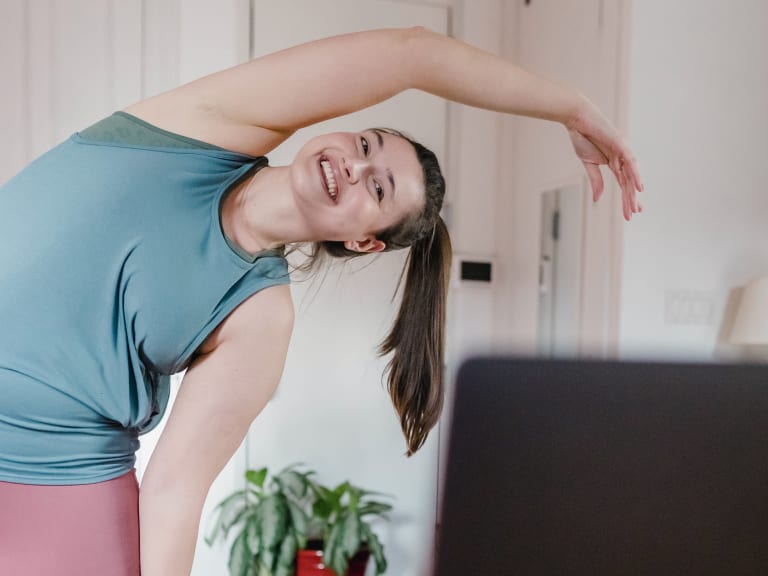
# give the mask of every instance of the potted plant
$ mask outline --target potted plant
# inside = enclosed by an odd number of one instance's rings
[[[377,575],[383,574],[387,565],[382,545],[377,535],[372,530],[367,518],[374,517],[381,517],[393,507],[389,504],[372,499],[377,493],[366,491],[347,482],[340,484],[332,490],[312,481],[310,488],[314,495],[310,525],[311,538],[306,548],[299,551],[297,576],[363,576],[369,555],[374,557]]]
[[[234,529],[234,538],[230,549],[229,570],[231,576],[338,576],[363,576],[369,556],[373,556],[378,576],[386,570],[386,561],[381,543],[369,524],[370,517],[381,517],[392,508],[390,504],[372,499],[376,494],[344,482],[331,490],[310,478],[316,473],[291,465],[269,479],[267,468],[246,471],[247,488],[234,492],[218,504],[212,515],[212,522],[206,541],[210,546],[219,536],[225,541]]]
[[[246,471],[246,488],[235,492],[218,504],[213,513],[213,522],[205,541],[210,545],[219,537],[226,540],[231,530],[238,529],[230,549],[229,570],[231,576],[294,576],[296,551],[307,546],[306,532],[308,524],[308,511],[315,491],[310,490],[312,471],[299,471],[295,465],[288,467],[275,475],[267,482],[268,472],[267,468]]]

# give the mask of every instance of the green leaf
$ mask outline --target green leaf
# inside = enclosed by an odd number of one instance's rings
[[[232,523],[229,527],[225,527],[223,536],[224,540],[228,538],[229,532],[230,530],[240,524],[242,524],[244,529],[247,524],[252,517],[257,516],[257,510],[253,505],[249,505],[238,513],[238,515],[234,518]]]
[[[327,500],[331,492],[328,488],[320,484],[313,482],[310,486],[314,494],[316,499],[323,500]]]
[[[285,534],[288,514],[287,505],[285,499],[279,495],[271,495],[263,500],[259,506],[260,528],[264,549],[270,549],[276,547]]]
[[[378,491],[373,491],[365,490],[360,488],[356,488],[359,490],[361,497],[375,496],[379,496],[391,499],[395,497],[392,494]]]
[[[348,571],[349,559],[341,548],[337,546],[330,558],[330,562],[324,555],[324,563],[338,576],[343,576],[347,575]]]
[[[253,555],[258,555],[261,545],[261,537],[259,519],[258,514],[252,514],[247,521],[245,529],[247,545]]]
[[[287,535],[281,544],[277,560],[277,565],[276,569],[283,568],[293,568],[296,560],[297,542],[291,535]]]
[[[246,532],[242,531],[234,541],[230,550],[229,564],[228,562],[230,576],[253,576],[255,572],[254,567],[254,557],[247,545]]]
[[[336,550],[340,548],[340,524],[335,524],[330,527],[329,532],[324,539],[323,556],[328,562],[335,555]]]
[[[303,474],[293,470],[286,470],[280,474],[275,478],[282,486],[284,491],[298,498],[304,498],[307,494],[309,482],[308,478],[308,474]]]
[[[333,522],[333,517],[339,513],[342,509],[342,505],[341,500],[346,490],[347,483],[345,483],[332,490],[323,487],[315,490],[316,497],[313,506],[313,513],[318,516],[330,522]]]
[[[340,500],[342,496],[352,488],[351,484],[347,480],[337,486],[333,491],[333,492],[338,498]]]
[[[359,516],[372,515],[379,515],[383,514],[392,510],[392,505],[386,503],[370,501],[359,507],[358,512]]]
[[[349,496],[349,505],[351,509],[355,510],[362,497],[362,490],[350,484],[348,488],[347,492]]]
[[[348,511],[345,515],[339,518],[339,521],[332,525],[329,535],[325,543],[324,552],[325,563],[337,574],[346,574],[349,560],[360,548],[362,541],[361,524],[359,518],[354,514]]]
[[[374,559],[376,567],[376,575],[378,576],[386,571],[387,565],[383,547],[378,537],[367,524],[362,524],[362,530],[364,539]]]
[[[260,492],[263,488],[264,482],[268,472],[268,469],[265,467],[258,470],[247,470],[245,474],[246,480],[251,484],[257,487]]]
[[[299,505],[292,501],[288,500],[287,502],[290,519],[291,531],[295,537],[299,548],[303,548],[306,546],[308,523],[308,518],[305,512]]]
[[[245,490],[241,490],[232,494],[217,505],[212,514],[212,521],[208,530],[205,540],[209,546],[213,544],[217,537],[222,534],[225,539],[229,529],[238,522],[238,518],[248,504]]]
[[[266,550],[267,549],[262,549],[259,556],[259,561],[260,563],[259,574],[261,574],[263,570],[268,576],[272,576],[273,571],[276,560],[276,554],[274,549]]]
[[[362,535],[360,527],[360,520],[355,514],[349,513],[343,519],[340,524],[340,534],[339,539],[341,548],[348,557],[353,556],[360,547],[362,540]]]
[[[312,507],[313,515],[319,517],[323,519],[328,519],[336,508],[333,503],[326,499],[327,500],[318,500],[314,502]]]

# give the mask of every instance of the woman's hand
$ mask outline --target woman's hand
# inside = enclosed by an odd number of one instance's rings
[[[584,104],[574,121],[566,126],[575,152],[584,165],[592,187],[594,202],[600,198],[604,190],[604,182],[599,166],[605,164],[611,169],[622,190],[623,212],[624,218],[629,221],[633,213],[642,212],[642,207],[638,201],[636,194],[644,189],[639,173],[637,160],[628,145],[611,124],[592,103],[584,98]]]

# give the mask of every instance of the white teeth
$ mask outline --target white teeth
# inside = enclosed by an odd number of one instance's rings
[[[322,160],[320,164],[323,170],[328,189],[328,192],[332,199],[335,200],[337,196],[337,186],[333,172],[331,168],[330,162],[326,160]]]

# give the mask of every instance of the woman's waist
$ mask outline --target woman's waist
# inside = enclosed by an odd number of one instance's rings
[[[110,426],[89,425],[84,422],[53,421],[33,416],[22,419],[7,416],[4,409],[0,409],[0,481],[30,484],[55,485],[88,484],[112,479],[128,472],[134,467],[135,453],[139,446],[137,430]]]
[[[135,452],[138,448],[138,430],[126,416],[122,423],[112,416],[121,412],[104,393],[100,399],[98,387],[78,386],[73,383],[39,379],[19,371],[0,366],[0,397],[4,398],[0,405],[0,480],[36,484],[71,484],[103,481],[129,471],[133,466]],[[123,412],[130,413],[130,408],[122,408]]]

